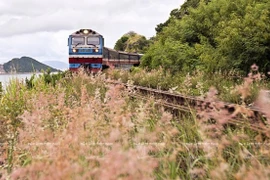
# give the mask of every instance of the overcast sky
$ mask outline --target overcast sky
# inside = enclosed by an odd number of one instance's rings
[[[79,29],[88,28],[95,30],[104,36],[105,40],[105,46],[113,48],[116,41],[124,34],[132,30],[149,38],[155,34],[155,29],[156,25],[167,20],[172,9],[180,7],[184,0],[0,0],[0,64],[4,63],[14,58],[24,56],[29,56],[41,61],[59,60],[58,61],[68,62],[68,54],[67,39],[70,34]]]

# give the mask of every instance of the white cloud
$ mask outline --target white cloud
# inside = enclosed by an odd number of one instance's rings
[[[44,1],[30,0],[9,0],[5,2],[1,1],[0,6],[0,63],[6,62],[14,57],[29,56],[35,58],[40,61],[45,60],[56,60],[67,61],[67,41],[68,35],[78,29],[85,28],[90,28],[95,30],[103,35],[105,39],[105,45],[112,48],[117,40],[125,33],[132,30],[148,37],[154,36],[156,25],[168,19],[171,10],[180,6],[184,0],[151,0],[147,1],[141,0],[100,0],[98,1],[84,0],[77,1],[73,0],[48,0]]]

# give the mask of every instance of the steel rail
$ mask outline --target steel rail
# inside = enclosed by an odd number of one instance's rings
[[[249,128],[256,131],[264,134],[267,133],[267,129],[266,128],[262,128],[262,126],[249,123],[245,121],[242,120],[244,119],[236,118],[230,118],[227,123],[235,125],[242,125],[244,127]],[[183,106],[177,105],[170,103],[169,103],[162,101],[155,101],[155,103],[168,108],[176,109],[181,111],[190,112],[192,108],[190,108]],[[135,94],[131,94],[130,97],[132,97],[144,100],[148,100],[150,99],[146,97],[141,95]]]
[[[263,112],[259,108],[253,107],[241,106],[237,104],[230,103],[219,101],[211,101],[200,99],[196,97],[183,95],[161,90],[155,89],[124,83],[112,81],[105,81],[111,84],[124,86],[129,92],[129,96],[132,97],[141,99],[145,100],[149,100],[149,96],[154,97],[156,103],[165,107],[187,112],[191,112],[192,109],[201,110],[201,111],[206,110],[210,110],[215,108],[214,104],[221,104],[220,110],[226,110],[229,114],[233,114],[239,106],[240,107],[245,108],[246,111],[251,112],[254,116],[248,118],[256,121],[255,124],[242,119],[248,119],[246,118],[241,118],[238,116],[233,117],[228,120],[228,124],[241,125],[251,129],[264,134],[270,134],[269,128],[260,120],[263,116]]]

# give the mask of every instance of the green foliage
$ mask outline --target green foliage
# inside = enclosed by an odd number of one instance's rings
[[[51,70],[49,69],[47,69],[47,71],[43,73],[43,78],[46,84],[52,84],[54,87],[56,84],[56,82],[63,78],[67,72],[59,72],[56,74],[51,74]]]
[[[39,77],[41,78],[45,85],[46,84],[50,84],[54,86],[55,86],[57,81],[58,81],[66,76],[67,72],[63,72],[53,73],[52,75],[51,70],[52,69],[47,69],[47,71],[43,72]],[[36,76],[38,75],[34,74],[30,77],[29,81],[27,77],[25,80],[26,86],[28,89],[31,89],[35,87],[35,83],[37,78]]]
[[[26,102],[25,95],[25,89],[26,89],[24,85],[16,79],[12,79],[9,83],[5,89],[5,93],[2,95],[1,104],[2,104],[0,109],[1,115],[5,116],[5,118],[7,118],[13,126],[19,126],[20,122],[20,118],[18,117],[26,108],[25,100]]]
[[[122,36],[116,43],[114,49],[116,50],[130,52],[144,53],[148,47],[150,42],[150,40],[148,40],[143,36],[136,33],[132,31]]]
[[[5,167],[6,167],[8,173],[10,173],[13,167],[13,158],[15,149],[14,148],[16,139],[18,134],[17,129],[22,126],[21,117],[22,113],[27,109],[26,100],[26,89],[24,85],[16,79],[12,79],[9,83],[5,89],[5,93],[3,93],[0,97],[0,126],[1,124],[0,133],[0,143],[2,144],[7,143],[8,145],[6,148],[6,159],[7,163]],[[2,155],[4,148],[3,150],[2,148],[1,153]]]
[[[157,68],[157,67],[161,66],[165,69],[169,70],[169,71],[174,73],[178,72],[182,70],[188,70],[195,69],[196,65],[199,63],[195,55],[195,50],[187,45],[188,44],[182,44],[178,42],[174,43],[172,39],[167,39],[163,45],[164,46],[160,46],[156,44],[153,45],[146,54],[143,58],[141,65],[145,67],[147,66],[148,68],[153,69]]]
[[[3,90],[2,82],[0,82],[0,98],[2,96]]]
[[[28,89],[32,89],[34,86],[34,82],[36,75],[34,74],[30,77],[29,81],[27,77],[25,80],[26,86]]]
[[[157,34],[162,32],[164,28],[169,26],[169,25],[174,19],[178,19],[178,20],[183,18],[184,16],[189,14],[189,9],[192,8],[197,8],[200,2],[200,0],[186,0],[181,6],[179,9],[174,9],[170,12],[170,16],[168,20],[163,23],[158,24],[156,28],[155,29],[157,33]],[[210,0],[205,0],[204,2],[207,4]]]
[[[125,36],[122,36],[116,43],[114,49],[120,51],[125,51],[127,43],[126,45],[126,43],[129,38],[130,37]]]
[[[253,1],[251,0],[214,0],[210,2],[202,2],[197,5],[195,1],[188,8],[188,15],[180,18],[172,18],[173,17],[178,17],[175,10],[173,14],[169,23],[158,34],[154,43],[149,49],[142,59],[142,66],[150,69],[162,66],[168,70],[173,68],[179,71],[191,71],[198,69],[208,72],[213,72],[218,70],[227,71],[231,69],[236,69],[248,74],[251,65],[255,63],[259,66],[262,71],[266,71],[269,66],[270,48],[270,22],[270,2],[266,0]],[[195,9],[190,7],[196,7]]]

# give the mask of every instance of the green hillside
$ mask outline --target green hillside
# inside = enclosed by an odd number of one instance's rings
[[[53,72],[59,71],[58,70],[44,64],[39,62],[36,60],[32,58],[28,57],[22,57],[20,58],[15,58],[6,63],[3,64],[4,68],[4,70],[8,73],[12,73],[10,72],[17,73],[35,72],[41,72],[42,70],[47,71],[45,70],[49,69]]]

